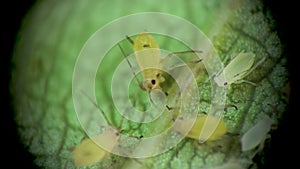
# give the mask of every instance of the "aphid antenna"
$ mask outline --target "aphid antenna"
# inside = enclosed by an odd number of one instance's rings
[[[257,84],[253,82],[247,80],[241,79],[236,81],[233,83],[238,84],[245,83],[255,86],[257,86]]]
[[[125,53],[123,49],[120,45],[119,43],[118,45],[121,51],[129,66],[134,76],[134,77],[141,88],[145,90],[145,89],[140,80],[138,79],[136,74],[135,71],[134,71],[132,66],[128,59],[126,54]],[[130,42],[132,41],[132,43],[133,43],[132,39]]]
[[[118,44],[119,47],[121,51],[129,66],[134,76],[134,77],[141,88],[145,90],[145,89],[141,82],[137,77],[135,71],[134,71],[132,66],[128,59],[127,58],[127,57],[122,47]],[[153,101],[150,93],[152,91],[148,91],[148,93],[151,103],[155,104],[154,103]],[[133,44],[134,43],[127,35],[126,37],[130,42],[131,43]]]
[[[179,55],[190,53],[203,53],[203,51],[201,50],[188,50],[186,51],[182,51],[169,53],[165,58],[161,60],[161,64],[163,65],[168,62],[170,58],[174,56]],[[198,59],[200,60],[191,61],[191,63],[198,63],[202,61],[202,59]]]
[[[170,71],[176,68],[183,67],[181,66],[186,66],[188,64],[196,64],[202,62],[202,59],[198,59],[200,60],[189,61],[187,64],[185,63],[174,65],[168,68],[167,70]]]
[[[210,76],[209,74],[209,78],[208,76],[207,80],[203,83],[207,83],[209,81],[215,81],[213,79],[222,72],[224,68],[217,73]]]
[[[108,119],[104,112],[97,103],[92,100],[93,99],[89,97],[85,92],[81,90],[82,94],[86,96],[90,101],[101,113],[107,123],[111,126],[113,126]]]

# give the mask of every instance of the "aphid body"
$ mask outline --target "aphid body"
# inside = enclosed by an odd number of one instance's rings
[[[220,138],[227,132],[227,128],[226,125],[223,120],[219,119],[218,118],[211,115],[207,115],[205,116],[201,116],[197,117],[192,127],[188,132],[187,137],[199,140],[206,140],[211,141],[216,140]],[[194,119],[179,119],[179,123],[175,125],[175,130],[179,132],[180,134],[182,131],[186,131],[187,126],[189,126],[193,123]],[[210,132],[209,128],[204,128],[204,125],[207,125],[209,127],[215,127],[217,124],[217,126],[215,129],[212,133]],[[203,131],[202,136],[206,136],[209,135],[208,138],[200,138],[201,131],[202,133]],[[204,131],[201,130],[205,129],[204,130]]]
[[[128,40],[132,43],[135,54],[135,57],[142,72],[143,79],[143,83],[139,82],[140,81],[136,78],[141,88],[149,92],[154,89],[161,89],[159,85],[161,83],[165,81],[164,77],[162,76],[163,70],[163,65],[173,56],[178,55],[176,54],[197,53],[202,53],[202,51],[200,50],[191,50],[176,52],[169,53],[165,58],[162,58],[161,53],[159,46],[157,42],[154,38],[153,36],[146,32],[143,32],[136,37],[135,40],[130,39],[132,38],[127,37]],[[201,61],[202,60],[197,60],[190,63],[197,63]],[[127,61],[132,69],[130,62],[127,59]],[[119,46],[121,49],[125,57],[126,59],[126,57],[121,47]],[[135,76],[135,72],[133,71],[133,72]]]
[[[100,161],[104,158],[105,158],[108,153],[116,146],[120,143],[119,142],[120,132],[122,127],[123,119],[122,119],[120,127],[116,128],[110,123],[103,110],[99,107],[97,103],[92,100],[89,96],[84,93],[83,93],[90,101],[100,112],[108,125],[109,126],[103,126],[103,131],[99,134],[92,136],[81,141],[81,143],[75,146],[75,147],[72,151],[74,162],[74,163],[76,167],[87,166]]]
[[[113,149],[118,143],[119,136],[119,132],[112,128],[108,128],[102,133],[97,135],[92,137],[93,138],[88,138],[84,139],[81,143],[74,148],[72,152],[74,160],[75,165],[76,167],[87,166],[100,161],[109,153],[108,151]],[[109,150],[107,151],[105,150],[98,145],[99,144],[103,146]]]
[[[267,137],[267,133],[270,131],[271,127],[274,122],[273,121],[270,117],[266,116],[265,116],[257,123],[244,134],[241,139],[241,145],[242,151],[247,151],[252,149],[259,145],[259,144],[264,142],[264,141]]]
[[[160,89],[159,84],[165,81],[161,74],[162,74],[162,62],[161,53],[158,44],[154,38],[153,36],[148,33],[144,32],[144,33],[139,34],[133,42],[133,48],[135,52],[135,57],[142,71],[142,75],[144,79],[143,83],[141,87],[146,91],[150,91],[154,89]]]
[[[238,54],[235,58],[231,60],[229,64],[224,68],[223,72],[224,74],[221,73],[214,77],[214,81],[216,82],[218,86],[222,87],[226,87],[233,83],[240,83],[245,82],[254,85],[256,84],[242,79],[254,70],[257,66],[263,62],[265,58],[261,60],[255,65],[253,66],[255,59],[255,54],[250,52],[246,53],[242,53],[244,52]]]

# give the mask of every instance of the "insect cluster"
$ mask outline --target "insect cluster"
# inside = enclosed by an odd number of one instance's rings
[[[127,61],[136,81],[141,89],[149,93],[150,100],[151,100],[150,93],[154,90],[162,90],[160,84],[165,81],[163,74],[163,66],[171,57],[179,54],[194,53],[201,53],[204,51],[198,50],[192,50],[170,53],[164,58],[162,58],[158,43],[156,41],[153,36],[146,32],[140,34],[133,40],[129,37],[126,38],[133,46],[136,60],[141,70],[143,80],[138,79],[124,51],[119,44],[119,47],[124,56]],[[118,128],[110,127],[105,129],[102,133],[90,138],[85,139],[78,145],[72,151],[76,167],[85,166],[98,162],[105,158],[109,152],[107,152],[119,144],[119,137],[122,126]],[[226,67],[223,70],[213,77],[213,81],[220,87],[227,87],[234,83],[236,84],[245,82],[255,86],[255,83],[242,79],[245,77],[264,61],[264,58],[255,64],[255,54],[251,52],[246,53],[242,52],[232,59]],[[205,115],[203,116],[199,116],[195,119],[189,119],[179,118],[175,128],[176,132],[180,134],[192,123],[194,124],[185,136],[194,139],[201,141],[200,134],[209,135],[205,140],[210,141],[218,140],[227,133],[227,126],[223,120],[212,115]],[[243,135],[241,139],[241,150],[246,151],[250,150],[262,143],[270,129],[273,122],[269,117],[265,117],[252,128]],[[108,151],[103,149],[93,141],[102,140],[101,142],[106,142],[109,148]],[[210,126],[216,126],[213,132],[209,133],[205,130],[203,131],[205,125]],[[166,105],[167,109],[170,110],[174,107]],[[106,114],[101,110],[103,117]],[[105,118],[109,124],[109,120],[105,117]],[[197,61],[192,63],[197,63],[201,61]],[[167,96],[168,92],[164,92]]]

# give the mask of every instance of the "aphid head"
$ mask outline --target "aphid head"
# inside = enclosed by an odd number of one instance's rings
[[[143,83],[143,87],[146,91],[150,91],[154,89],[160,89],[160,88],[159,84],[165,80],[161,75],[162,74],[158,73],[153,77],[145,79]]]
[[[152,78],[154,79],[145,79],[143,83],[143,87],[146,91],[150,91],[158,87],[158,83],[156,78]]]
[[[225,77],[223,77],[219,75],[219,76],[214,77],[214,81],[216,82],[218,86],[223,87],[227,87],[229,85],[228,81],[226,81]]]

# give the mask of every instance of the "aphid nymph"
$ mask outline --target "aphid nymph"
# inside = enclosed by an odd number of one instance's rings
[[[97,107],[97,108],[101,113],[108,125],[109,126],[105,126],[102,133],[96,135],[86,139],[82,140],[80,144],[76,145],[72,152],[74,160],[74,163],[76,167],[87,166],[100,161],[106,157],[109,153],[108,151],[112,150],[115,146],[119,145],[120,132],[122,127],[123,121],[124,118],[121,119],[121,123],[119,127],[115,127],[110,123],[103,110],[86,95],[91,102],[93,102],[93,105]],[[108,150],[105,150],[98,145],[99,144],[107,149]],[[142,136],[138,138],[138,139],[142,138]]]
[[[104,129],[106,130],[102,133],[97,135],[92,138],[87,138],[85,139],[73,149],[72,154],[73,154],[74,162],[75,166],[78,167],[87,166],[100,161],[104,158],[109,154],[109,152],[101,148],[97,143],[101,143],[101,145],[105,145],[105,147],[109,147],[110,151],[114,146],[118,145],[119,133],[114,130],[108,129]]]
[[[165,78],[162,76],[163,72],[163,65],[173,56],[178,55],[176,54],[197,53],[202,53],[202,51],[198,50],[191,50],[178,52],[174,52],[169,54],[163,59],[161,56],[161,52],[159,46],[157,42],[154,38],[153,36],[146,32],[144,32],[140,34],[133,40],[127,36],[127,40],[133,45],[133,48],[135,53],[135,57],[141,70],[142,70],[143,82],[140,82],[140,81],[136,76],[135,72],[134,72],[130,63],[126,57],[125,53],[121,47],[119,44],[119,46],[129,65],[140,87],[144,90],[150,92],[155,89],[157,89],[161,90],[160,83],[164,82]],[[167,95],[166,91],[165,94]]]
[[[267,138],[267,134],[270,130],[272,125],[274,122],[271,118],[265,115],[265,116],[259,121],[242,136],[241,141],[241,145],[242,151],[246,151],[250,150],[254,148],[261,143],[263,143],[266,138]]]
[[[187,132],[187,137],[192,138],[198,140],[206,140],[211,141],[216,140],[220,138],[227,132],[227,127],[223,120],[218,118],[211,115],[204,115],[206,116],[201,116],[197,117],[192,127],[188,133]],[[178,119],[179,121],[178,120],[179,123],[175,126],[175,130],[180,133],[183,131],[185,131],[188,125],[189,126],[192,122],[193,124],[194,119]],[[218,125],[212,133],[205,133],[210,131],[201,131],[205,128],[204,127],[206,121],[209,123],[205,125]],[[201,133],[202,132],[204,132],[202,134],[206,136],[206,135],[211,134],[208,138],[199,138]]]
[[[236,84],[245,82],[253,85],[257,85],[255,83],[245,80],[242,79],[250,73],[266,59],[264,58],[262,59],[257,63],[253,66],[255,59],[255,54],[250,52],[246,53],[241,52],[233,59],[230,62],[223,70],[224,74],[220,73],[215,77],[214,76],[214,81],[216,82],[218,86],[222,87],[226,87],[233,83],[237,83]]]

